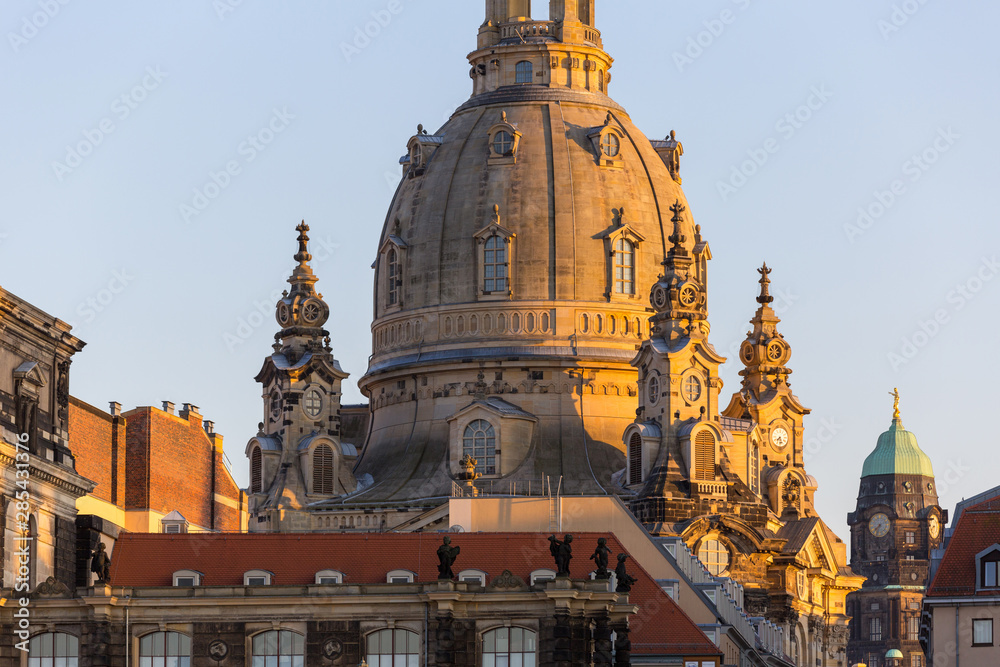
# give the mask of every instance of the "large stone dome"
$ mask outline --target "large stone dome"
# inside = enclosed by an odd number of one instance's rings
[[[637,377],[631,363],[639,343],[649,334],[649,290],[662,272],[670,235],[678,231],[687,249],[703,242],[688,213],[670,213],[675,204],[686,205],[676,162],[683,149],[673,139],[651,142],[607,94],[611,62],[586,11],[574,2],[558,3],[561,14],[544,21],[507,17],[502,8],[480,28],[479,50],[469,55],[475,94],[434,135],[421,130],[408,143],[401,182],[389,209],[375,265],[373,356],[360,388],[370,397],[373,413],[369,439],[357,471],[360,480],[371,474],[372,485],[348,501],[408,500],[449,495],[464,454],[491,459],[478,486],[509,488],[548,476],[568,493],[598,493],[607,489],[611,474],[624,467],[620,436],[635,417]],[[490,425],[496,451],[486,452],[469,433]],[[479,430],[485,443],[491,432]]]

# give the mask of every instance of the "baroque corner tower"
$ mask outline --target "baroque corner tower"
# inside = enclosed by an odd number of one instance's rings
[[[328,331],[323,328],[330,315],[329,308],[314,286],[318,280],[308,263],[313,259],[308,250],[309,228],[303,221],[298,227],[298,251],[294,257],[297,264],[288,281],[290,285],[276,305],[276,319],[281,329],[276,335],[273,350],[255,379],[262,385],[263,417],[256,436],[249,441],[245,451],[251,467],[249,529],[253,532],[287,532],[309,530],[313,527],[309,506],[313,503],[355,491],[357,483],[351,470],[358,454],[353,446],[341,444],[340,436],[341,384],[348,376],[333,355]]]

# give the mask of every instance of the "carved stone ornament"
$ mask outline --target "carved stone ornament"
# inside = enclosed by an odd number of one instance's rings
[[[325,658],[331,660],[341,657],[344,651],[343,643],[339,638],[331,637],[324,641],[322,648],[322,652]]]
[[[222,639],[216,639],[209,644],[208,651],[210,657],[215,661],[220,662],[228,656],[229,650],[229,646]]]
[[[35,593],[40,597],[67,597],[70,592],[69,588],[63,583],[50,576],[41,584],[37,587]]]
[[[527,590],[528,588],[525,581],[508,570],[504,570],[500,575],[492,580],[486,590],[492,591]]]

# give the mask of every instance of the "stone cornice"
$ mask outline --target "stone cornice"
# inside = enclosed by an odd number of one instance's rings
[[[82,497],[92,492],[98,484],[69,469],[33,455],[30,456],[30,481],[35,482],[41,481],[64,490],[77,497]],[[3,441],[0,445],[0,465],[11,470],[15,468],[17,451],[15,447]]]

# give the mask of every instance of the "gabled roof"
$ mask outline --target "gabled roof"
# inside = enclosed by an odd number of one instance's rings
[[[243,573],[257,569],[273,572],[272,585],[306,586],[315,583],[315,573],[332,568],[344,573],[346,584],[384,584],[387,572],[401,568],[415,573],[418,582],[437,581],[437,551],[443,535],[434,533],[388,534],[220,534],[216,533],[160,534],[122,533],[114,548],[111,578],[114,586],[139,587],[171,587],[173,572],[190,569],[203,573],[203,586],[243,586]],[[628,600],[639,607],[640,622],[632,633],[633,653],[640,655],[719,655],[719,650],[644,569],[629,559],[628,572],[638,579]],[[462,547],[455,569],[478,569],[487,573],[487,583],[507,570],[527,581],[534,570],[552,569],[553,563],[544,536],[536,533],[471,533],[450,535],[453,545]],[[573,579],[587,579],[593,568],[587,557],[599,537],[605,537],[613,554],[626,551],[613,535],[575,533],[574,538],[575,553],[570,567]],[[650,618],[643,617],[643,608],[651,611]]]
[[[976,555],[993,545],[1000,543],[1000,498],[994,498],[965,509],[955,528],[941,563],[927,593],[927,597],[946,597],[983,595],[996,596],[1000,591],[995,590],[976,592]]]

